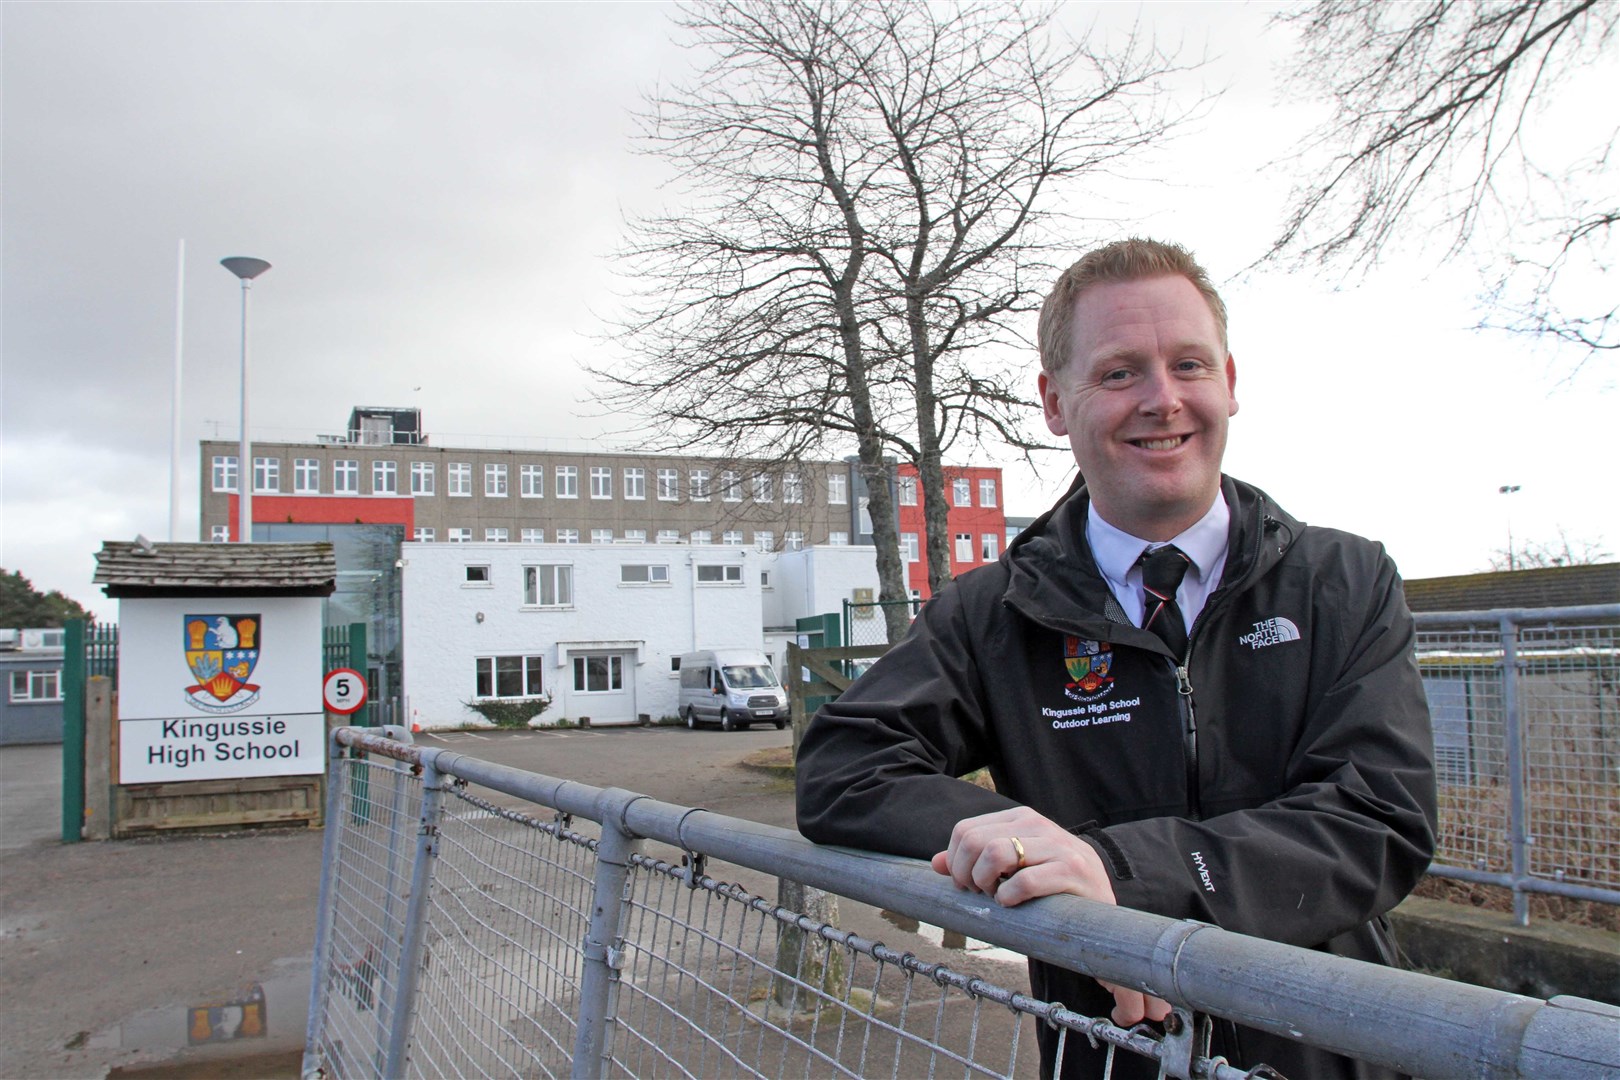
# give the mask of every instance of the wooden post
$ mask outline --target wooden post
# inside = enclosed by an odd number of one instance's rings
[[[89,840],[108,840],[112,833],[112,804],[111,793],[114,775],[114,716],[112,682],[107,676],[98,675],[88,678],[85,696],[84,837]]]

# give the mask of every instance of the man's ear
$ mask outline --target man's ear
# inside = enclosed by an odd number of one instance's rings
[[[1228,385],[1229,403],[1229,416],[1233,416],[1238,412],[1239,404],[1235,395],[1236,369],[1234,356],[1229,353],[1226,361],[1225,372]]]
[[[1038,375],[1038,390],[1042,405],[1044,417],[1049,430],[1053,435],[1066,436],[1069,432],[1062,411],[1061,393],[1055,380],[1044,370]]]

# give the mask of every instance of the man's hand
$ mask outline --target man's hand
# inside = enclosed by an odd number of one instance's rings
[[[1117,905],[1110,875],[1094,847],[1028,807],[1017,807],[962,820],[954,828],[947,850],[932,857],[933,870],[951,877],[958,887],[993,896],[1003,906],[1013,906],[1041,896],[1067,893]],[[1161,1020],[1171,1012],[1168,1003],[1135,990],[1101,982],[1116,998],[1111,1020],[1127,1028],[1147,1019]]]

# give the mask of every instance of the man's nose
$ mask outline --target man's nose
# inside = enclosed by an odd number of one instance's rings
[[[1156,365],[1148,370],[1140,386],[1139,410],[1146,414],[1166,416],[1179,411],[1181,404],[1181,386],[1169,370],[1168,366]]]

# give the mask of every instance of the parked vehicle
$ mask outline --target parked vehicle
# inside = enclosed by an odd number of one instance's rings
[[[745,729],[755,723],[774,723],[778,730],[785,728],[789,719],[789,697],[766,656],[758,651],[742,649],[717,649],[684,654],[680,658],[679,710],[688,727],[695,728],[701,723],[717,724],[726,731]]]

